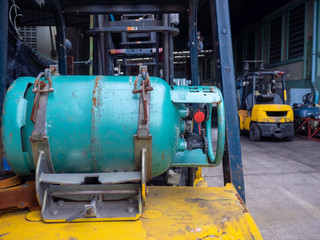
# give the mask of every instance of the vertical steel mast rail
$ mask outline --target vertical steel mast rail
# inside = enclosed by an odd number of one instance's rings
[[[7,58],[8,36],[8,1],[3,1],[2,5],[1,5],[0,26],[0,116],[2,116],[3,101],[4,101],[6,89],[7,73]],[[3,167],[3,158],[4,156],[2,148],[2,140],[0,140],[0,172],[2,171]]]
[[[241,155],[241,151],[239,125],[239,120],[237,114],[237,107],[234,66],[232,45],[231,36],[231,32],[229,10],[229,6],[228,1],[222,0],[210,0],[211,2],[215,1],[215,6],[217,26],[217,32],[219,47],[221,70],[221,78],[223,94],[225,102],[226,110],[227,141],[223,162],[223,167],[225,183],[232,182],[244,202],[245,202],[245,195],[243,173],[243,168]],[[211,6],[213,6],[213,2]]]
[[[229,5],[228,1],[222,0],[211,0],[211,6],[215,5],[217,32],[219,47],[221,71],[221,79],[223,93],[226,109],[227,142],[223,162],[223,167],[225,183],[232,182],[244,202],[245,202],[245,194],[243,174],[243,168],[241,155],[241,151],[239,125],[239,120],[237,114],[237,107],[234,66],[231,33],[229,9]]]

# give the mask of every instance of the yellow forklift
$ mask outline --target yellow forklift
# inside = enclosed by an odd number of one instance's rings
[[[294,129],[293,122],[294,118],[292,108],[287,103],[287,98],[285,86],[285,72],[279,71],[263,71],[263,61],[259,61],[255,60],[251,61],[246,60],[243,65],[243,72],[242,76],[238,77],[237,84],[238,89],[239,119],[240,131],[243,133],[249,133],[250,139],[252,141],[260,141],[262,137],[275,137],[290,141],[294,138]],[[255,71],[249,72],[249,63],[259,64],[259,70]]]

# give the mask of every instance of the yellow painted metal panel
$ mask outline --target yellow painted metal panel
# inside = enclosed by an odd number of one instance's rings
[[[239,116],[241,121],[240,124],[240,128],[241,130],[245,129],[249,131],[250,127],[251,121],[265,123],[288,123],[293,122],[294,118],[293,110],[292,109],[289,105],[277,104],[258,104],[253,107],[251,114],[251,116],[246,116],[243,114],[240,115],[241,111],[245,111],[243,110],[239,110]],[[284,117],[271,117],[267,115],[267,111],[287,111],[287,115]]]
[[[234,188],[232,184],[228,184],[224,187],[205,187],[201,188],[185,187],[148,187],[147,204],[143,211],[141,218],[136,221],[108,222],[64,223],[43,223],[40,219],[40,212],[35,212],[28,215],[29,221],[25,218],[27,211],[20,211],[4,214],[0,216],[0,240],[21,239],[44,239],[48,240],[55,239],[77,240],[84,239],[164,239],[202,239],[206,238],[213,239],[262,239],[258,229],[247,209]]]
[[[251,120],[257,122],[262,122],[269,123],[267,122],[273,123],[271,122],[278,123],[293,122],[293,112],[292,108],[288,105],[276,104],[263,104],[259,105],[256,105],[253,107]],[[277,112],[278,111],[286,111],[287,115],[284,117],[271,117],[267,115],[267,111]]]

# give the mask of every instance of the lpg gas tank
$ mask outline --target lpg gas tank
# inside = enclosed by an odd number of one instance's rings
[[[95,76],[52,76],[54,92],[49,93],[44,117],[45,125],[45,133],[48,138],[53,167],[56,173],[81,173],[131,171],[135,170],[134,136],[137,132],[139,107],[139,94],[132,94],[135,77]],[[2,122],[2,137],[5,155],[10,166],[18,175],[29,175],[34,173],[36,168],[29,139],[34,128],[34,124],[30,119],[35,95],[32,91],[35,78],[26,77],[17,79],[9,88],[5,98]],[[149,77],[152,85],[150,112],[150,133],[152,137],[152,177],[159,175],[169,167],[178,149],[181,122],[179,108],[170,99],[170,87],[164,80],[154,77]]]

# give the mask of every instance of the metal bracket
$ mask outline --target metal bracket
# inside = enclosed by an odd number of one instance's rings
[[[45,153],[43,151],[39,151],[38,159],[37,164],[35,178],[36,195],[40,206],[44,205],[43,204],[43,201],[45,190],[50,187],[50,184],[41,182],[41,175],[47,173],[54,173],[53,169],[51,164],[52,164],[50,155],[50,159],[47,158]],[[48,165],[49,162],[49,167]]]
[[[136,135],[134,135],[134,139],[135,159],[135,170],[138,171],[142,171],[142,163],[141,159],[143,158],[142,151],[144,149],[146,149],[145,155],[146,161],[146,178],[147,180],[151,180],[152,176],[152,137],[150,134],[148,137],[144,138],[140,138]]]
[[[150,134],[150,113],[151,95],[150,91],[154,90],[151,86],[149,76],[146,67],[142,66],[140,69],[140,73],[136,79],[134,89],[132,94],[140,93],[139,103],[138,124],[137,134],[134,136],[135,158],[135,164],[136,170],[141,170],[141,161],[142,157],[141,153],[142,149],[146,149],[146,168],[147,170],[146,179],[149,180],[152,178],[152,137]],[[144,79],[141,83],[141,89],[137,90],[138,81],[141,77]]]
[[[50,148],[48,138],[45,134],[46,111],[49,91],[49,87],[47,83],[43,89],[47,91],[41,94],[40,93],[40,88],[36,89],[37,91],[35,98],[35,101],[31,117],[34,121],[34,128],[29,139],[31,144],[32,152],[35,165],[37,167],[39,157],[41,151],[45,155],[45,159],[46,159],[49,172],[54,173],[54,169],[52,164],[51,157]]]
[[[129,220],[136,220],[141,216],[142,208],[146,203],[146,177],[147,173],[146,168],[146,148],[141,148],[141,172],[126,172],[96,173],[78,174],[50,174],[44,152],[40,151],[36,174],[36,184],[37,196],[42,205],[42,212],[41,210],[42,219],[46,222],[65,222],[102,221]],[[101,184],[85,184],[85,177],[96,177]],[[70,175],[70,179],[65,176]],[[115,180],[110,182],[111,178]],[[125,182],[126,175],[128,177]]]

